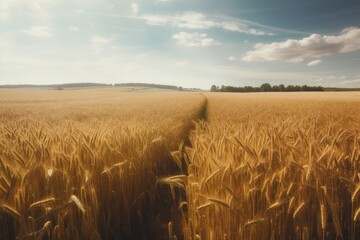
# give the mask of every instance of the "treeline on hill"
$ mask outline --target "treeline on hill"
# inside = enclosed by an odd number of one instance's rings
[[[183,89],[180,85],[179,87],[171,85],[152,84],[146,83],[117,83],[113,85],[114,84],[96,83],[69,83],[65,84],[61,84],[39,85],[30,84],[8,85],[0,85],[0,88],[54,88],[58,90],[61,90],[65,88],[71,88],[92,87],[136,87],[155,88],[177,90],[181,91],[184,90],[196,90],[194,89]]]
[[[182,87],[179,87],[171,85],[152,84],[147,83],[117,83],[119,84],[114,84],[114,86],[121,87],[140,87],[157,88],[166,89],[179,90],[183,90]]]
[[[271,86],[269,83],[265,83],[258,87],[246,86],[242,87],[226,86],[222,85],[221,87],[214,85],[210,88],[211,92],[285,92],[306,91],[325,91],[324,87],[318,86],[309,86],[305,85],[301,86],[297,85],[290,85],[286,86],[282,84],[278,85]]]

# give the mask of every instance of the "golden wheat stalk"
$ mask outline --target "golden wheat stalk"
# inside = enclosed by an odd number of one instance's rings
[[[16,218],[19,219],[21,218],[21,214],[15,209],[14,208],[9,206],[5,204],[0,204],[0,210],[1,210],[6,213],[7,213]]]
[[[70,196],[70,202],[71,200],[74,204],[75,202],[75,204],[83,214],[86,214],[86,211],[84,206],[78,198],[77,196],[73,195]]]
[[[32,208],[33,208],[43,205],[50,203],[54,203],[52,202],[56,201],[56,199],[52,197],[50,198],[44,199],[31,204],[28,209],[29,212]]]

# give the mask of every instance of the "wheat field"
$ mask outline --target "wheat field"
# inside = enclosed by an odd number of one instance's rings
[[[186,188],[188,216],[184,221],[184,231],[186,239],[360,239],[360,199],[360,94],[356,93],[270,93],[266,94],[208,94],[208,121],[199,123],[191,135],[192,148],[187,148],[186,153],[188,165],[188,180]]]
[[[57,90],[0,89],[0,239],[233,239],[360,239],[360,93],[269,93],[247,94],[205,93],[165,91],[161,92],[146,91],[132,92],[99,89]]]
[[[156,93],[125,93],[90,90],[57,91],[51,90],[0,90],[0,239],[154,239],[164,228],[167,233],[167,226],[151,226],[162,223],[162,219],[157,219],[159,210],[155,206],[166,205],[158,196],[157,190],[159,179],[177,166],[171,159],[170,152],[176,150],[187,134],[203,98],[200,94]]]

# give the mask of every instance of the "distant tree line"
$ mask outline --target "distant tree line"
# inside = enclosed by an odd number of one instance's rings
[[[214,85],[210,88],[211,92],[287,92],[306,91],[325,91],[325,88],[324,88],[320,86],[294,85],[290,85],[286,86],[282,84],[278,85],[271,86],[269,83],[265,83],[258,87],[246,86],[242,87],[226,86],[222,85],[221,87]]]
[[[146,83],[118,83],[114,84],[96,83],[66,83],[64,84],[58,84],[38,85],[30,84],[8,85],[0,85],[0,88],[52,88],[58,90],[63,90],[67,88],[72,88],[93,87],[136,87],[155,88],[177,90],[181,91],[184,90],[188,90],[180,86],[179,87],[171,85],[154,84]],[[193,89],[188,89],[191,90]]]
[[[114,86],[119,87],[141,87],[156,88],[167,89],[178,90],[182,90],[182,87],[179,87],[171,85],[152,84],[149,83],[116,83],[118,84],[114,84]]]

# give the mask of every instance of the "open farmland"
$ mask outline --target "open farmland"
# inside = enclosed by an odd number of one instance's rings
[[[360,149],[360,93],[270,93],[268,94],[208,94],[208,122],[199,123],[190,136],[193,147],[187,149],[188,163],[188,181],[186,189],[188,209],[188,217],[184,223],[185,239],[360,239],[360,181],[359,177]]]
[[[48,90],[0,89],[0,239],[336,239],[358,239],[360,235],[360,164],[360,93],[268,93],[248,94],[202,93],[146,90],[108,89]]]
[[[186,137],[204,99],[202,95],[195,93],[160,92],[130,93],[117,91],[87,90],[0,90],[0,239],[160,239],[163,231],[167,236],[167,223],[173,217],[169,209],[171,199],[160,199],[167,194],[158,191],[158,179],[177,170],[176,164],[171,160],[170,152],[176,150]]]

